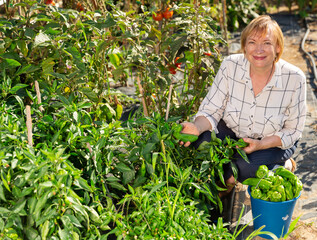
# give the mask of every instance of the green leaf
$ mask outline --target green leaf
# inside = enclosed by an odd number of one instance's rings
[[[114,188],[119,190],[126,191],[127,189],[122,185],[117,182],[110,182],[109,185]]]
[[[120,181],[120,179],[116,177],[112,176],[110,176],[106,178],[106,181],[109,182],[116,182]]]
[[[150,164],[146,162],[146,172],[148,172],[151,176],[154,172],[154,170],[152,164]]]
[[[2,64],[3,66],[3,68],[6,69],[11,69],[21,66],[21,64],[17,61],[13,59],[9,59],[5,58],[4,60],[3,58],[3,61],[0,66],[0,68]]]
[[[34,191],[34,187],[27,187],[29,188],[24,188],[21,193],[21,197],[27,196],[28,195]]]
[[[50,181],[45,181],[47,182],[43,182],[38,185],[43,188],[52,187],[53,185],[54,184]]]
[[[80,91],[85,95],[86,95],[87,98],[94,102],[98,102],[99,100],[97,94],[89,88],[88,88],[84,87],[86,88],[81,88]]]
[[[143,147],[142,151],[142,155],[144,156],[149,154],[155,149],[155,145],[157,144],[153,143],[148,143]]]
[[[116,120],[119,120],[121,118],[123,110],[123,108],[121,104],[117,104],[116,109]]]
[[[132,170],[128,167],[128,166],[121,162],[120,163],[116,165],[116,168],[121,172],[128,172]]]
[[[23,211],[26,203],[26,200],[23,201],[18,201],[12,210],[12,212],[17,214],[21,213],[22,209]]]
[[[49,36],[48,35],[41,32],[35,37],[34,42],[34,46],[33,44],[34,49],[36,47],[43,46],[47,46],[51,44],[51,40]]]
[[[80,214],[85,218],[87,222],[86,222],[88,225],[88,229],[89,227],[89,216],[87,212],[84,208],[82,204],[80,202],[76,201],[72,201],[73,205],[72,203],[71,208],[75,210],[78,214]],[[68,198],[69,200],[69,197]]]
[[[27,239],[38,239],[39,236],[40,238],[39,234],[36,229],[35,229],[31,227],[26,227],[24,230],[26,234]]]
[[[110,53],[112,54],[108,54],[108,56],[110,60],[111,63],[117,68],[120,64],[120,59],[118,55],[114,53]]]
[[[109,48],[107,47],[113,43],[109,41],[102,41],[100,42],[99,42],[97,47],[96,50],[96,54],[95,52],[96,57],[99,57],[99,54],[102,53],[107,49]]]
[[[62,217],[68,217],[73,225],[80,228],[83,227],[80,223],[78,219],[73,215],[66,214]]]
[[[157,191],[158,190],[163,186],[166,185],[167,182],[165,181],[162,182],[154,186],[151,190],[149,194],[150,195]]]
[[[70,105],[70,101],[69,103],[68,99],[61,95],[58,95],[59,99],[67,106],[68,106]]]
[[[101,223],[101,220],[99,215],[95,209],[91,207],[85,206],[86,210],[87,210],[90,217],[92,221],[96,222],[97,223]]]
[[[0,199],[4,201],[5,203],[6,201],[6,200],[3,187],[2,188],[2,184],[0,184]]]
[[[151,29],[151,30],[158,39],[160,42],[162,37],[162,32],[152,26]]]
[[[58,228],[58,234],[61,240],[69,240],[69,232],[65,229],[61,229],[59,226]]]
[[[44,224],[42,225],[41,230],[41,238],[42,240],[46,240],[47,234],[48,236],[49,228],[49,220],[46,220]]]
[[[28,54],[28,47],[26,41],[22,40],[17,40],[17,45],[20,50],[22,53],[25,58]]]
[[[208,171],[210,166],[210,161],[203,161],[200,168],[200,173],[202,173]]]
[[[170,45],[171,49],[171,56],[174,56],[182,46],[186,43],[187,39],[187,35],[185,35],[187,34],[181,35],[175,39],[174,38]]]
[[[24,66],[18,70],[15,74],[15,75],[28,74],[36,71],[40,69],[40,67],[35,65],[27,64],[29,65]]]
[[[0,207],[0,215],[4,215],[10,213],[10,210],[6,209],[8,208]]]
[[[11,191],[11,190],[6,179],[7,178],[2,175],[6,173],[1,173],[0,176],[1,174],[1,178],[4,186],[10,193]]]
[[[124,185],[125,185],[131,182],[135,177],[135,171],[133,170],[129,170],[131,171],[124,171],[123,173],[123,177],[122,181]]]
[[[37,202],[36,205],[34,213],[35,215],[42,210],[42,209],[46,203],[48,199],[49,192],[48,191],[44,193]]]
[[[69,47],[68,49],[67,47],[67,51],[72,55],[74,61],[73,61],[76,65],[81,71],[85,71],[85,66],[83,62],[82,61],[82,57],[80,52],[74,47]]]
[[[55,64],[54,59],[52,58],[47,58],[49,59],[44,59],[46,60],[42,61],[41,66],[44,74],[48,74],[54,72],[53,68]]]
[[[117,24],[113,18],[112,18],[110,14],[108,14],[108,15],[105,22],[98,25],[97,23],[96,25],[97,27],[102,28],[109,28],[116,25]]]
[[[89,192],[93,192],[92,188],[88,185],[87,181],[81,177],[78,177],[80,178],[74,180],[73,184],[76,186]]]
[[[192,166],[191,166],[186,169],[184,171],[182,175],[182,181],[185,181],[190,175],[192,170]]]

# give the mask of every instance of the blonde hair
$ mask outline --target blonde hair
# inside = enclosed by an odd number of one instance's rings
[[[280,52],[277,53],[275,60],[276,63],[280,58],[283,52],[284,46],[284,39],[282,31],[280,27],[277,22],[267,15],[262,15],[252,20],[242,32],[241,37],[241,48],[244,53],[245,49],[247,37],[253,34],[259,34],[263,35],[267,34],[268,30],[270,29],[275,37],[276,39],[276,46],[280,48]]]

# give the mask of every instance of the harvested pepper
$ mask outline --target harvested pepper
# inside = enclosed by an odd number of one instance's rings
[[[267,169],[261,165],[256,173],[256,178],[249,178],[242,182],[243,184],[251,186],[251,196],[254,198],[259,198],[266,201],[278,202],[282,201],[291,200],[296,197],[298,197],[302,189],[303,185],[299,178],[292,172],[288,170],[283,167],[280,167],[276,169],[271,171]],[[261,196],[259,195],[261,191]]]
[[[303,186],[301,181],[297,178],[294,184],[293,185],[293,193],[295,198],[299,196],[300,192],[301,191]]]
[[[284,181],[284,186],[287,200],[290,200],[294,198],[293,190],[292,188],[292,184],[290,182],[286,181]]]
[[[268,201],[270,200],[267,194],[265,193],[266,194],[262,194],[261,200]]]
[[[286,196],[285,189],[283,185],[279,185],[275,187],[273,187],[273,189],[281,194],[281,201],[286,201]]]
[[[240,139],[236,141],[235,144],[237,147],[242,148],[246,147],[250,144],[248,143],[247,143],[242,139]]]
[[[268,174],[269,170],[267,166],[265,165],[260,165],[257,171],[256,172],[256,177],[259,178],[263,178]]]
[[[172,129],[173,129],[173,136],[178,140],[185,142],[195,142],[198,138],[198,136],[196,135],[191,134],[181,133],[183,126],[180,124],[175,124]]]
[[[274,202],[278,202],[282,201],[281,198],[282,200],[282,195],[277,191],[270,191],[267,193],[269,200],[270,198],[270,201]]]
[[[275,171],[275,174],[281,176],[281,177],[289,179],[291,181],[297,178],[297,176],[292,172],[285,168],[286,167],[280,166],[282,167],[278,167]]]
[[[284,180],[283,179],[281,176],[277,175],[275,176],[274,176],[270,179],[272,179],[272,185],[274,186],[278,186],[282,184]]]
[[[251,191],[251,196],[256,199],[261,199],[262,197],[262,193],[260,189],[258,188],[253,188]]]
[[[272,182],[269,181],[265,179],[255,178],[249,178],[245,180],[242,183],[242,184],[247,185],[253,186],[257,186],[261,189],[265,190],[269,190],[272,186]]]

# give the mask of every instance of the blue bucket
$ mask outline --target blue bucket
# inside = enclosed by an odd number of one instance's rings
[[[271,202],[253,198],[250,193],[250,185],[248,191],[250,195],[251,201],[251,206],[253,219],[254,229],[258,229],[264,225],[266,226],[260,231],[266,231],[270,232],[274,234],[279,238],[285,235],[288,231],[291,221],[293,212],[296,202],[300,195],[297,197],[291,200],[280,202]],[[260,237],[268,239],[273,239],[269,235],[264,234],[260,235]]]

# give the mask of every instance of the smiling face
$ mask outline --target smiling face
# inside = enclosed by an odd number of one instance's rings
[[[264,70],[272,67],[272,65],[275,60],[277,55],[280,51],[280,47],[276,43],[276,37],[271,33],[273,32],[269,29],[264,33],[253,31],[246,39],[244,51],[246,58],[250,61],[251,68],[260,69]]]

